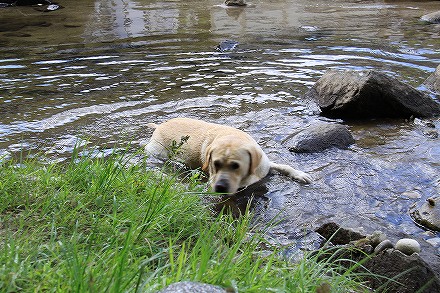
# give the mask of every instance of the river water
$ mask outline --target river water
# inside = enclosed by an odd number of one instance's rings
[[[250,133],[262,146],[272,160],[290,164],[311,174],[315,181],[309,185],[301,185],[275,173],[257,185],[255,210],[268,220],[277,214],[283,219],[271,232],[277,241],[290,246],[301,246],[307,232],[326,222],[335,221],[343,226],[367,233],[377,230],[383,231],[393,240],[406,235],[420,239],[434,239],[440,235],[426,231],[414,224],[408,213],[409,206],[439,194],[440,140],[425,136],[421,127],[405,120],[377,120],[346,123],[356,140],[355,144],[347,150],[333,149],[314,154],[292,154],[288,150],[290,136],[323,119],[301,97],[328,69],[375,69],[417,87],[432,73],[440,62],[440,25],[428,24],[418,21],[421,15],[440,10],[440,1],[275,0],[271,1],[253,0],[247,8],[225,8],[220,0],[194,1],[77,0],[73,1],[59,1],[63,9],[45,13],[34,7],[12,7],[0,9],[0,155],[10,156],[22,151],[39,152],[55,158],[67,157],[79,139],[85,139],[104,152],[115,147],[125,147],[130,141],[136,147],[152,134],[144,125],[149,122],[160,122],[173,117],[191,117],[234,126]],[[218,45],[227,40],[237,45],[218,50]],[[440,124],[439,119],[433,121],[438,130]]]

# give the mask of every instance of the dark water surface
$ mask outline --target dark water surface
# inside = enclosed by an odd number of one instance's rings
[[[440,1],[369,1],[341,0],[249,1],[251,5],[243,9],[222,7],[222,1],[127,1],[79,0],[75,1],[58,1],[66,8],[50,12],[41,12],[32,7],[17,7],[0,9],[0,154],[8,156],[23,150],[44,152],[56,158],[68,155],[79,138],[85,138],[105,151],[113,147],[123,147],[131,140],[136,146],[151,135],[145,124],[180,116],[191,117],[231,125],[249,132],[263,147],[272,159],[292,165],[311,174],[315,180],[312,185],[301,185],[275,173],[261,183],[256,209],[269,219],[277,213],[286,218],[273,231],[273,237],[286,245],[301,246],[300,237],[325,222],[336,221],[346,227],[355,228],[365,233],[381,229],[393,240],[406,235],[420,239],[433,239],[440,235],[423,230],[413,223],[408,213],[409,206],[440,193],[440,141],[423,135],[423,128],[409,121],[397,120],[361,122],[347,124],[357,142],[348,150],[331,150],[316,154],[292,154],[288,150],[290,136],[321,119],[301,97],[327,69],[376,69],[417,87],[432,73],[440,62],[440,25],[428,25],[418,20],[421,15],[440,10]],[[216,50],[217,45],[226,40],[238,41],[238,47],[223,52]],[[440,120],[434,120],[435,127],[440,128]]]

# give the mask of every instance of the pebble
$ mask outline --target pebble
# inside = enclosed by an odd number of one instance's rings
[[[407,191],[403,193],[402,192],[402,196],[403,196],[410,199],[420,199],[422,197],[420,193],[416,191]]]
[[[382,251],[390,248],[394,248],[394,246],[390,240],[386,239],[385,239],[376,246],[374,250],[374,253],[378,253]]]
[[[383,232],[378,231],[374,231],[372,235],[367,236],[367,238],[372,246],[375,247],[387,239],[386,236]]]
[[[440,247],[440,237],[436,237],[434,238],[426,239],[426,243],[427,242],[433,246],[436,247]]]
[[[420,245],[416,240],[407,238],[403,238],[396,242],[395,249],[396,249],[407,255],[410,255],[414,253],[420,253],[421,249]]]

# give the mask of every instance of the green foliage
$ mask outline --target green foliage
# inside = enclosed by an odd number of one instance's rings
[[[169,147],[168,154],[168,159],[171,160],[175,160],[181,152],[181,149],[185,143],[187,143],[190,137],[190,136],[186,135],[188,136],[182,136],[180,140],[180,142],[173,140],[171,146]]]
[[[147,169],[144,161],[131,164],[131,156],[113,154],[107,158],[96,158],[92,156],[79,156],[79,152],[75,151],[70,162],[46,165],[36,160],[25,160],[19,164],[13,161],[3,162],[0,166],[0,292],[154,292],[171,283],[186,280],[198,281],[232,288],[241,292],[314,292],[324,279],[338,292],[361,287],[348,276],[339,274],[327,265],[306,258],[300,264],[294,265],[282,259],[276,251],[263,254],[261,247],[265,240],[251,228],[249,211],[238,220],[225,212],[213,217],[209,208],[201,199],[204,186],[194,173],[170,175]]]

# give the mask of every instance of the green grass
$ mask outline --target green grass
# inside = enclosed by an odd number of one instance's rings
[[[0,162],[0,292],[154,292],[172,283],[185,280],[196,281],[218,285],[241,292],[316,292],[318,287],[329,284],[332,292],[364,291],[357,276],[351,269],[342,274],[337,262],[317,261],[318,255],[306,257],[298,263],[293,264],[282,258],[276,247],[271,247],[264,241],[264,237],[251,224],[251,216],[249,211],[237,220],[226,212],[214,216],[206,200],[202,200],[204,185],[194,173],[182,174],[147,170],[144,161],[133,165],[127,156],[116,154],[104,159],[89,156],[81,157],[76,150],[68,163],[43,164],[38,159],[27,159],[21,162],[12,160]]]

